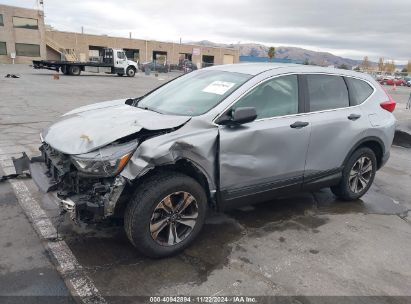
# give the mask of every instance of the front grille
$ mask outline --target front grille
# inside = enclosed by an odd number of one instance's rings
[[[48,170],[44,173],[55,182],[60,182],[65,175],[70,172],[71,163],[68,156],[54,149],[48,144],[43,144],[41,148],[42,153],[47,169]]]

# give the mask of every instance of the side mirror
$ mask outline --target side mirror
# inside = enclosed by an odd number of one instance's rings
[[[239,107],[239,108],[232,110],[231,109],[231,114],[229,113],[222,115],[216,122],[217,124],[224,125],[239,125],[250,122],[254,121],[257,117],[257,115],[256,111],[254,107]]]

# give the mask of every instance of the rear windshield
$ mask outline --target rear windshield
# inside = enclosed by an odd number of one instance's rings
[[[161,87],[147,96],[138,103],[139,107],[165,114],[192,116],[200,115],[207,112],[218,104],[245,82],[252,77],[252,75],[214,70],[199,70],[180,77]]]

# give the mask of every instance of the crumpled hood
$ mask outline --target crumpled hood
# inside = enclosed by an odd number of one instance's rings
[[[56,122],[44,130],[42,133],[43,140],[57,150],[66,154],[80,154],[89,152],[111,143],[116,140],[135,133],[143,129],[150,130],[159,130],[179,127],[188,121],[191,118],[187,116],[165,115],[131,106],[125,104],[125,99],[98,103],[78,108],[65,114]]]

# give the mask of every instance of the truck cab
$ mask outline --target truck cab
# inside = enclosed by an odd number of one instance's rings
[[[120,49],[105,48],[103,51],[103,62],[113,65],[112,73],[121,76],[126,75],[130,77],[133,77],[137,71],[138,67],[137,62],[127,59],[126,55],[124,50]]]

